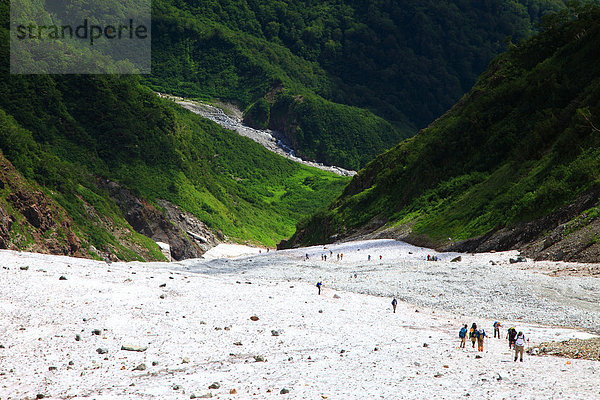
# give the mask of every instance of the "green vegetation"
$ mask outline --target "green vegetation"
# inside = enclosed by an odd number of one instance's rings
[[[150,258],[162,258],[155,244],[150,240],[133,232],[112,199],[96,183],[100,177],[119,182],[138,196],[151,202],[159,198],[168,200],[195,214],[210,227],[234,239],[272,245],[291,235],[298,220],[320,208],[340,194],[349,179],[298,164],[272,153],[255,143],[185,110],[168,100],[161,99],[134,76],[91,75],[87,76],[9,75],[7,31],[1,28],[0,66],[0,149],[27,181],[36,183],[65,210],[76,226],[72,228],[86,244],[101,249],[109,245],[121,259],[139,259],[139,254],[119,243],[134,242],[151,253]],[[2,3],[0,13],[6,21],[9,5]]]
[[[410,230],[414,235],[424,236],[441,243],[449,237],[456,241],[485,234],[496,229],[539,218],[570,203],[579,195],[600,183],[600,119],[600,67],[596,61],[600,43],[600,8],[596,6],[576,6],[569,10],[545,19],[543,25],[544,32],[530,40],[513,46],[493,62],[474,87],[450,112],[417,135],[369,163],[353,180],[341,196],[329,209],[300,224],[292,243],[328,242],[334,234],[347,235],[360,230],[369,231],[382,227]]]
[[[218,98],[238,103],[244,109],[251,107],[248,121],[259,127],[269,126],[285,133],[299,155],[327,163],[357,169],[444,113],[472,86],[491,60],[506,47],[507,36],[516,41],[531,36],[540,17],[549,11],[563,9],[566,3],[561,0],[505,0],[475,1],[455,0],[448,2],[412,0],[399,3],[388,0],[365,1],[347,0],[304,1],[294,0],[261,2],[253,0],[154,0],[153,19],[153,73],[146,81],[156,90],[205,100]]]

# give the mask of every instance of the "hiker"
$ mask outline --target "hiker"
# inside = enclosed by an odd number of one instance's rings
[[[467,324],[465,324],[463,328],[462,327],[459,333],[459,337],[461,340],[460,344],[460,348],[465,348],[466,342],[467,330]]]
[[[391,302],[393,309],[393,313],[396,313],[397,302],[396,298],[393,298],[392,302]]]
[[[382,255],[381,256],[380,254],[379,259],[382,260]]]
[[[318,289],[318,295],[322,294],[321,293],[322,282],[318,281],[320,282],[317,282],[316,286]]]
[[[477,335],[478,351],[483,352],[484,344],[484,338],[487,337],[487,334],[486,334],[484,329],[482,328],[478,330]]]
[[[494,338],[498,337],[496,338],[500,339],[501,338],[500,335],[500,331],[501,323],[497,321],[493,323],[494,331]]]
[[[509,345],[509,349],[512,349],[516,339],[517,332],[515,328],[513,327],[512,327],[508,329],[507,334],[508,341]]]
[[[305,260],[308,260],[309,259],[309,255],[307,252],[305,255]]]
[[[372,260],[371,259],[371,255],[368,255],[368,261]]]
[[[340,255],[338,252],[337,257],[337,261],[341,260],[340,259]]]
[[[340,256],[340,260],[343,260],[343,253],[341,253]]]
[[[427,256],[427,261],[431,261],[431,258],[429,254]]]
[[[516,339],[514,345],[515,343],[515,351],[514,362],[516,362],[518,357],[519,355],[520,357],[520,362],[523,362],[523,357],[525,342],[526,340],[524,335],[521,331],[517,334]]]
[[[475,348],[475,344],[477,339],[477,327],[476,323],[473,323],[471,328],[469,332],[469,337],[472,343],[472,347]]]
[[[327,261],[327,255],[324,255],[324,261]]]

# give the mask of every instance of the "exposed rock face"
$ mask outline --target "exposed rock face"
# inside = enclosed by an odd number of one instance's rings
[[[4,200],[0,200],[0,249],[16,249],[63,255],[80,256],[81,240],[72,233],[72,221],[63,209],[38,188],[26,181],[8,160],[0,152],[0,188],[9,191]],[[16,225],[20,229],[14,229]]]
[[[160,210],[147,202],[138,198],[128,189],[115,182],[103,179],[99,179],[99,186],[107,191],[121,210],[128,223],[139,233],[151,238],[156,242],[160,242],[168,244],[171,250],[171,257],[176,260],[200,257],[206,251],[220,242],[219,238],[208,229],[203,223],[190,213],[183,211],[176,206],[164,200],[159,201],[159,205],[165,210]]]

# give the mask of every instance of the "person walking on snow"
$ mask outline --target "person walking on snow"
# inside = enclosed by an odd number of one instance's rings
[[[397,302],[396,298],[393,298],[392,302],[391,302],[393,309],[393,313],[396,313]]]
[[[518,357],[519,355],[520,357],[520,362],[523,362],[523,356],[525,343],[526,339],[523,333],[524,332],[519,332],[516,337],[515,344],[515,351],[514,362],[516,362]]]
[[[321,293],[322,282],[318,281],[320,282],[317,282],[316,286],[318,289],[318,295],[322,294]]]
[[[469,337],[472,343],[472,347],[475,348],[475,344],[477,339],[477,327],[476,323],[473,323],[471,328],[469,332]]]
[[[460,344],[460,348],[465,348],[466,342],[466,338],[468,329],[467,328],[467,324],[465,324],[463,328],[462,327],[459,333],[459,337],[461,340]]]
[[[482,327],[477,333],[477,339],[478,347],[478,351],[483,352],[484,344],[484,338],[487,337],[487,336],[484,329]]]
[[[500,335],[500,329],[501,325],[500,322],[496,321],[493,325],[494,329],[494,338],[498,337],[496,338],[500,339],[501,338]]]
[[[517,333],[516,329],[513,327],[512,327],[508,329],[507,334],[508,341],[509,345],[509,349],[512,349],[516,339]]]

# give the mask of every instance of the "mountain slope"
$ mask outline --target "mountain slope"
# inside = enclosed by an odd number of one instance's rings
[[[319,2],[303,0],[259,2],[248,0],[209,1],[155,0],[153,18],[153,75],[147,80],[155,90],[189,97],[218,98],[236,102],[250,113],[249,123],[282,131],[299,156],[352,169],[357,169],[441,115],[467,91],[494,56],[504,49],[507,36],[517,40],[531,35],[539,18],[547,12],[565,8],[563,0],[526,1],[494,0],[484,2],[456,0],[445,2],[411,0],[400,3],[387,0],[379,0],[366,3],[352,0],[330,0]]]
[[[59,230],[63,238],[70,231],[81,245],[76,249],[66,249],[66,253],[97,257],[111,255],[120,259],[154,259],[163,257],[155,243],[137,232],[183,247],[172,255],[178,259],[201,254],[199,247],[188,243],[196,241],[184,228],[182,220],[198,219],[196,236],[203,236],[205,230],[215,237],[272,245],[292,234],[297,220],[324,206],[341,192],[348,179],[289,161],[266,150],[257,144],[160,98],[133,76],[89,75],[10,75],[8,67],[8,32],[2,27],[0,52],[0,148],[28,192],[41,193],[53,214],[68,215],[69,229]],[[17,241],[19,223],[2,233],[6,248],[33,249],[30,241]],[[0,209],[9,210],[10,201],[1,202],[20,189],[16,188],[0,196]],[[3,21],[8,18],[8,4],[2,3],[0,9]],[[18,212],[13,203],[14,217],[19,221]],[[177,215],[177,220],[168,217],[169,213]]]
[[[495,243],[500,248],[533,241],[558,224],[562,224],[597,204],[597,195],[586,201],[580,200],[594,191],[600,181],[600,133],[596,128],[600,111],[600,67],[596,61],[600,48],[600,10],[596,7],[588,7],[571,15],[562,14],[548,20],[544,32],[525,43],[513,47],[494,61],[475,86],[453,109],[417,135],[377,158],[356,176],[341,196],[328,210],[299,225],[297,232],[289,244],[328,242],[338,238],[371,233],[407,238],[412,241],[446,247],[450,244],[476,237],[481,239],[453,246],[469,250],[478,248],[496,232],[524,233],[523,225],[530,228],[528,241],[514,237]],[[551,225],[527,225],[550,215],[563,216],[545,220]],[[562,233],[569,235],[584,226],[581,221]],[[584,206],[566,212],[564,207],[578,202]],[[597,212],[587,210],[587,220],[594,219]],[[585,245],[596,245],[597,241],[593,235]]]

